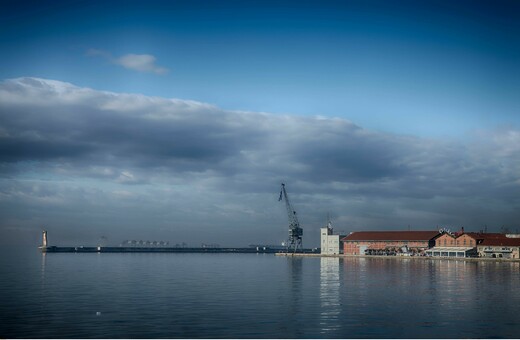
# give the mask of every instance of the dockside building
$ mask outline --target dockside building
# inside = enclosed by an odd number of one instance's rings
[[[347,255],[415,255],[437,257],[479,257],[513,259],[520,259],[520,235],[515,234],[473,232],[464,232],[464,228],[457,232],[452,232],[446,229],[435,231],[366,231],[354,232],[340,240],[343,242],[343,252]]]
[[[513,237],[515,238],[505,237],[507,238],[491,238],[485,239],[477,246],[478,256],[481,257],[495,258],[516,259],[520,259],[520,238]]]
[[[396,255],[400,254],[413,255],[422,255],[427,249],[432,248],[435,244],[435,239],[440,235],[440,231],[361,231],[354,232],[342,239],[343,244],[344,254],[349,255]]]
[[[466,234],[463,228],[461,231],[453,233],[449,232],[443,232],[440,236],[435,239],[435,246],[425,252],[429,256],[452,257],[511,257],[515,254],[518,257],[517,253],[513,254],[512,250],[505,245],[520,244],[520,239],[516,243],[507,241],[512,239],[508,238],[506,234],[496,233],[468,232]],[[504,248],[502,253],[499,249]]]
[[[326,227],[321,228],[320,231],[321,254],[328,255],[336,255],[341,253],[340,240],[342,237],[339,235],[334,233],[331,222],[329,221]]]

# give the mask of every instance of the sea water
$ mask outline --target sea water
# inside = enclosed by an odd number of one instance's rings
[[[275,256],[271,254],[170,254],[166,253],[42,254],[33,248],[2,251],[0,259],[0,337],[7,338],[459,338],[520,338],[520,263],[400,259],[292,257]]]

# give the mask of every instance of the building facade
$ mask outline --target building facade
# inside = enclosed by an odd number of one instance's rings
[[[472,248],[476,247],[477,243],[477,238],[468,234],[463,234],[457,235],[459,234],[444,233],[435,239],[435,247],[441,247],[445,248],[454,247],[468,247]]]
[[[452,233],[448,231],[444,231],[435,241],[435,247],[426,251],[427,256],[454,257],[508,257],[513,256],[512,250],[508,248],[501,249],[502,245],[507,243],[509,239],[506,234],[496,233],[479,233],[471,232],[465,233],[463,228],[460,232]]]
[[[491,258],[520,259],[520,238],[513,237],[515,238],[494,238],[486,239],[477,246],[477,251],[479,257]]]
[[[349,255],[423,255],[426,250],[434,246],[436,237],[439,236],[439,231],[367,231],[365,232],[362,231],[358,232],[354,232],[342,239],[343,245],[343,253]]]
[[[476,246],[478,242],[478,239],[469,234],[464,233],[463,229],[459,232],[453,233],[450,231],[445,229],[440,231],[441,235],[436,238],[434,247],[426,251],[426,256],[439,257],[459,257],[463,258],[476,256]]]
[[[332,227],[330,221],[326,227],[320,229],[320,236],[321,254],[330,255],[335,255],[340,254],[340,235],[334,235]]]

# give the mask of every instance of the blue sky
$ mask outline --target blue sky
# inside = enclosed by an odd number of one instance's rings
[[[439,226],[476,231],[488,226],[490,231],[520,228],[520,15],[520,3],[516,1],[146,1],[52,1],[46,2],[5,1],[0,15],[0,231],[3,237],[0,243],[38,243],[41,229],[46,227],[55,243],[93,243],[103,234],[115,244],[123,240],[151,238],[176,243],[238,245],[279,242],[287,237],[285,210],[277,201],[280,182],[285,182],[304,229],[304,246],[317,245],[318,231],[329,213],[336,227],[341,231],[402,229],[431,230]]]
[[[330,2],[211,1],[119,2],[57,2],[29,4],[9,1],[3,14],[0,46],[2,50],[0,75],[2,79],[29,76],[60,80],[98,89],[195,100],[214,104],[225,109],[342,117],[368,128],[401,133],[430,136],[459,136],[473,130],[491,126],[519,124],[520,53],[518,13],[520,4],[513,1],[419,1],[352,1]],[[156,64],[168,69],[168,73],[159,76],[153,73],[133,72],[86,52],[92,49],[101,50],[116,58],[129,54],[148,54],[156,57]]]

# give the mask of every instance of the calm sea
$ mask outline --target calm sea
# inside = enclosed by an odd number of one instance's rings
[[[520,263],[395,260],[343,258],[290,258],[264,254],[41,254],[33,248],[3,251],[0,258],[0,337],[18,338],[307,338],[457,338],[520,337]]]

